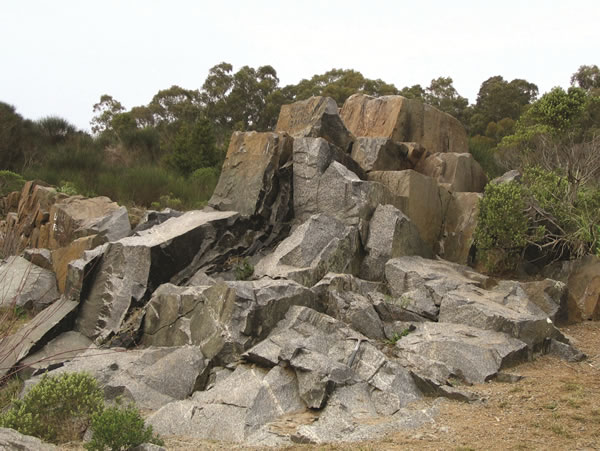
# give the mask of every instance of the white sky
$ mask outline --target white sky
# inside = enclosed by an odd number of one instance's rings
[[[89,129],[93,106],[104,93],[110,94],[127,108],[148,103],[156,92],[176,84],[189,89],[200,88],[210,68],[223,61],[231,63],[235,71],[245,64],[254,67],[269,64],[276,69],[282,86],[335,68],[356,69],[369,78],[379,78],[400,88],[418,83],[426,88],[433,77],[451,76],[459,93],[474,102],[481,83],[491,76],[502,75],[505,79],[522,78],[537,84],[542,93],[557,85],[567,87],[572,74],[581,65],[600,64],[600,2],[596,0],[561,1],[545,0],[503,0],[498,2],[449,0],[438,1],[402,0],[307,0],[301,1],[271,0],[221,1],[183,0],[0,0],[0,100],[14,105],[23,117],[34,119],[49,115],[60,115],[81,128]]]

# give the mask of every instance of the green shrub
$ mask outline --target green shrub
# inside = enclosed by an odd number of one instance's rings
[[[96,381],[91,375],[84,373],[64,373],[57,376],[44,376],[41,381],[30,390],[22,400],[16,400],[8,411],[0,415],[0,426],[15,429],[23,434],[35,436],[49,442],[60,443],[81,439],[90,422],[93,415],[101,411],[103,407],[103,394]]]
[[[130,405],[126,407],[110,407],[94,415],[91,424],[93,435],[91,441],[85,445],[86,449],[94,451],[103,451],[107,449],[114,450],[125,450],[139,445],[143,443],[153,443],[157,445],[165,445],[158,435],[155,436],[151,426],[146,427],[143,419],[135,406]]]
[[[18,174],[8,170],[0,170],[0,197],[5,196],[14,191],[20,191],[24,185],[25,181],[22,176]]]
[[[234,267],[234,274],[237,280],[248,280],[254,273],[254,267],[246,258],[242,258],[236,263]]]

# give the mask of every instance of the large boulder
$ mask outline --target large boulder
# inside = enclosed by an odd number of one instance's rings
[[[544,275],[549,278],[559,280],[567,284],[568,292],[568,321],[595,320],[600,319],[600,257],[589,255],[582,258],[566,262],[558,262],[544,269]]]
[[[480,383],[490,380],[502,369],[511,366],[528,359],[528,349],[525,343],[506,334],[458,324],[424,322],[416,324],[415,329],[397,341],[394,347],[394,354],[417,372],[445,385],[452,377],[460,379],[467,383]]]
[[[357,228],[349,226],[340,221],[325,214],[312,215],[308,220],[299,226],[295,230],[289,237],[282,241],[272,253],[262,258],[255,267],[254,273],[257,277],[268,276],[272,278],[288,278],[308,287],[312,287],[328,272],[350,273],[355,275],[358,271],[360,242]]]
[[[226,230],[239,215],[234,212],[191,211],[179,217],[171,219],[157,226],[130,237],[108,244],[95,269],[95,276],[91,285],[84,293],[76,326],[78,331],[93,339],[98,337],[102,340],[119,331],[132,305],[141,304],[147,299],[147,295],[160,285],[167,282],[191,263],[205,240],[213,238],[218,230]]]
[[[470,153],[435,153],[430,155],[419,163],[415,169],[422,174],[429,176],[437,180],[439,184],[443,186],[451,192],[482,192],[488,181],[484,171],[479,164]]]
[[[307,288],[292,281],[262,279],[255,281],[243,281],[220,283],[213,286],[179,287],[168,284],[163,285],[156,290],[146,309],[142,341],[144,345],[165,346],[178,346],[190,344],[199,346],[205,356],[216,364],[227,364],[237,360],[243,351],[267,336],[292,305],[302,305],[317,308],[315,295]]]
[[[347,99],[340,113],[342,119],[351,133],[358,137],[379,137],[388,138],[397,142],[416,142],[424,146],[429,153],[446,152],[452,152],[461,153],[468,152],[468,145],[466,131],[460,122],[455,118],[417,100],[407,99],[401,96],[384,96],[376,98],[361,94],[355,94]]]
[[[437,253],[438,241],[442,232],[442,225],[449,202],[450,196],[447,190],[439,186],[433,178],[425,176],[413,170],[403,171],[373,171],[368,174],[368,180],[380,183],[389,189],[392,194],[396,199],[394,205],[410,218],[419,230],[421,238]]]
[[[121,348],[103,349],[92,348],[80,354],[59,368],[46,374],[53,375],[76,372],[86,372],[95,377],[103,390],[106,400],[115,400],[118,396],[133,402],[140,408],[155,410],[175,400],[185,399],[202,386],[206,367],[204,357],[198,347],[190,346],[180,346],[172,348],[167,347],[125,351]],[[37,383],[42,376],[37,376],[27,381],[25,390]]]
[[[40,267],[21,257],[13,256],[1,261],[0,262],[0,306],[8,308],[18,307],[37,311],[41,310],[59,298],[55,276],[53,272]]]
[[[278,132],[284,132],[295,138],[302,138],[307,137],[316,138],[320,137],[340,148],[345,152],[349,152],[352,147],[353,137],[346,128],[339,115],[337,103],[331,98],[318,96],[290,104],[282,106],[275,131]]]
[[[42,442],[39,438],[22,434],[12,429],[0,427],[0,449],[10,451],[8,450],[39,451],[54,451],[58,449],[56,446]]]
[[[461,264],[471,264],[473,259],[472,250],[474,238],[474,233],[478,224],[479,210],[479,204],[483,196],[479,193],[461,192],[453,192],[449,201],[444,220],[442,236],[439,242],[439,256],[449,261]]]
[[[386,138],[359,137],[353,145],[351,156],[360,166],[365,172],[376,171],[390,171],[412,169],[413,165],[409,157],[410,147],[404,143],[396,142]]]
[[[235,132],[232,136],[219,180],[212,197],[209,201],[209,205],[219,210],[232,210],[237,211],[244,216],[251,216],[258,215],[272,224],[276,224],[287,219],[291,209],[292,179],[291,163],[293,139],[284,133]]]
[[[369,225],[368,237],[365,246],[366,255],[362,262],[360,274],[362,278],[370,280],[383,280],[385,265],[388,260],[392,258],[411,255],[418,255],[428,258],[432,258],[432,250],[420,237],[418,229],[408,217],[392,205],[379,205],[375,211]]]

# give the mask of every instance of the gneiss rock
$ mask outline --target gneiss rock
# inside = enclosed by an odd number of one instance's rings
[[[338,113],[338,107],[336,103],[332,98],[326,97],[311,97],[309,99],[282,106],[276,127],[276,132],[284,132],[295,138],[302,138],[306,137],[319,138],[323,138],[327,141],[340,148],[345,152],[350,152],[352,145],[353,137],[347,130]]]
[[[202,387],[203,374],[206,368],[204,357],[197,346],[179,346],[127,351],[121,348],[101,349],[92,348],[74,358],[63,366],[48,373],[50,376],[68,372],[86,372],[95,377],[104,391],[105,399],[113,400],[119,396],[134,402],[139,407],[145,409],[157,409],[172,401],[187,398],[195,390]],[[26,389],[39,381],[40,375],[26,381]]]
[[[525,343],[506,334],[457,324],[423,322],[416,324],[416,329],[397,341],[394,348],[394,354],[401,359],[407,361],[413,370],[421,375],[431,378],[442,384],[447,384],[449,377],[456,377],[467,383],[481,383],[494,377],[500,369],[512,366],[528,359],[528,349]]]
[[[262,279],[256,281],[222,282],[210,287],[178,287],[168,284],[163,285],[157,289],[147,306],[142,341],[145,345],[166,346],[179,346],[185,344],[197,345],[213,364],[226,364],[237,360],[242,352],[266,336],[284,316],[291,305],[303,305],[317,308],[316,297],[310,290],[293,281]]]
[[[53,272],[42,268],[28,261],[21,257],[13,256],[1,261],[0,262],[0,306],[7,308],[20,307],[39,311],[59,298],[55,277]]]
[[[219,210],[234,210],[245,216],[257,215],[274,224],[287,220],[291,207],[291,186],[292,174],[291,167],[293,139],[284,133],[235,132],[232,136],[219,180],[212,197],[209,201],[209,205]]]
[[[296,228],[292,234],[278,245],[274,252],[262,258],[254,269],[257,277],[268,276],[272,278],[288,278],[308,287],[313,287],[327,272],[358,273],[358,265],[359,237],[356,227],[350,227],[335,219],[324,214],[312,216],[304,223]]]
[[[365,246],[366,255],[362,263],[360,275],[364,278],[370,280],[384,280],[384,268],[387,261],[392,258],[413,255],[431,258],[432,254],[431,248],[422,241],[417,228],[408,217],[392,205],[378,205],[369,224],[368,236]]]
[[[416,142],[424,146],[430,153],[445,152],[454,152],[459,153],[468,152],[468,145],[466,131],[460,122],[455,118],[417,100],[413,100],[398,96],[384,96],[375,98],[361,94],[355,94],[347,99],[342,108],[340,114],[348,130],[358,137],[386,137],[398,142]]]
[[[143,303],[147,294],[179,272],[191,263],[206,236],[214,232],[214,228],[226,229],[230,220],[238,216],[236,212],[219,212],[191,211],[179,217],[171,219],[151,229],[141,232],[136,236],[128,237],[113,243],[109,243],[96,269],[96,274],[88,293],[84,293],[76,329],[90,338],[104,339],[119,331],[124,320],[132,305]]]

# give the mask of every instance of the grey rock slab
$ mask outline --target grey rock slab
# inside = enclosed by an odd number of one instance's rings
[[[551,339],[548,347],[547,352],[569,362],[579,362],[586,359],[586,355],[580,351],[570,344],[561,342],[554,339]]]
[[[392,258],[404,256],[417,255],[427,258],[432,258],[432,250],[421,238],[418,230],[411,220],[398,209],[392,205],[378,205],[369,224],[368,237],[365,246],[366,255],[362,263],[360,275],[364,278],[370,280],[384,280],[385,263]]]
[[[376,171],[394,171],[399,170],[412,169],[413,165],[409,159],[409,149],[404,143],[396,142],[386,138],[358,137],[352,148],[352,157],[361,167],[365,172]]]
[[[285,315],[291,305],[303,305],[317,308],[316,296],[307,288],[295,282],[286,280],[273,280],[266,278],[254,281],[221,282],[210,287],[178,287],[168,284],[163,285],[157,289],[147,307],[142,342],[147,345],[164,346],[178,346],[184,344],[193,344],[199,346],[206,357],[220,364],[232,362],[238,359],[242,352],[265,337]]]
[[[399,357],[411,362],[418,373],[426,375],[443,383],[447,382],[448,377],[453,376],[461,379],[467,383],[481,383],[493,378],[499,370],[516,364],[528,359],[528,349],[525,343],[506,334],[487,330],[483,330],[460,324],[434,323],[418,323],[415,330],[398,340],[395,345],[394,351]]]
[[[355,330],[372,339],[381,340],[385,339],[384,327],[383,323],[369,298],[353,292],[345,291],[330,291],[328,297],[325,313],[347,324]]]
[[[57,288],[56,277],[52,271],[42,268],[23,258],[18,256],[12,256],[0,262],[0,306],[9,308],[20,307],[39,311],[59,298],[59,293]]]
[[[213,232],[215,228],[226,228],[230,220],[239,216],[234,212],[222,212],[190,211],[179,217],[172,218],[157,226],[113,243],[109,243],[99,262],[94,279],[82,302],[80,313],[77,322],[77,330],[91,338],[103,340],[119,331],[132,304],[140,303],[148,293],[189,265],[205,238]]]
[[[184,399],[191,395],[206,368],[204,357],[198,347],[190,346],[151,348],[127,351],[121,348],[101,349],[90,349],[74,358],[63,366],[48,373],[54,375],[66,372],[88,372],[96,378],[103,389],[106,400],[113,400],[117,397],[121,396],[134,402],[141,408],[155,410],[175,400]],[[39,381],[40,375],[28,380],[26,389]]]
[[[565,322],[568,318],[568,289],[566,284],[562,282],[550,279],[544,279],[544,280],[528,282],[520,282],[520,286],[524,290],[530,301],[537,305],[553,322]]]
[[[131,226],[127,209],[123,205],[115,210],[104,216],[99,218],[93,218],[83,221],[80,226],[75,232],[75,237],[89,236],[87,235],[98,234],[104,237],[106,241],[115,241],[128,236],[131,232]]]
[[[73,313],[78,306],[77,302],[67,300],[61,297],[60,299],[37,314],[34,318],[12,335],[0,338],[0,377],[8,374],[13,367],[20,361],[29,355],[30,352],[34,347],[42,345],[58,334],[60,330],[68,329],[72,323],[73,317]]]
[[[24,435],[12,429],[6,428],[0,428],[0,450],[13,451],[53,451],[59,449],[54,445],[45,443],[38,438],[32,436]]]
[[[49,249],[39,248],[30,248],[24,250],[22,255],[25,259],[38,266],[48,270],[53,270],[52,259],[52,254]]]
[[[282,241],[272,253],[261,259],[255,267],[255,276],[259,277],[266,276],[273,278],[287,278],[309,287],[314,286],[327,272],[356,273],[358,269],[358,254],[360,245],[357,229],[346,225],[338,220],[324,214],[310,216],[308,220],[296,228],[289,237]]]
[[[387,293],[387,288],[384,283],[380,282],[361,279],[351,274],[344,274],[329,272],[317,283],[311,289],[316,295],[325,300],[328,292],[333,291],[349,291],[357,293],[364,296],[367,296],[373,293]]]
[[[175,210],[168,208],[160,211],[150,210],[146,211],[144,215],[138,224],[133,231],[133,233],[138,233],[144,230],[146,230],[164,222],[169,219],[173,217],[177,217],[182,216],[183,212]]]

